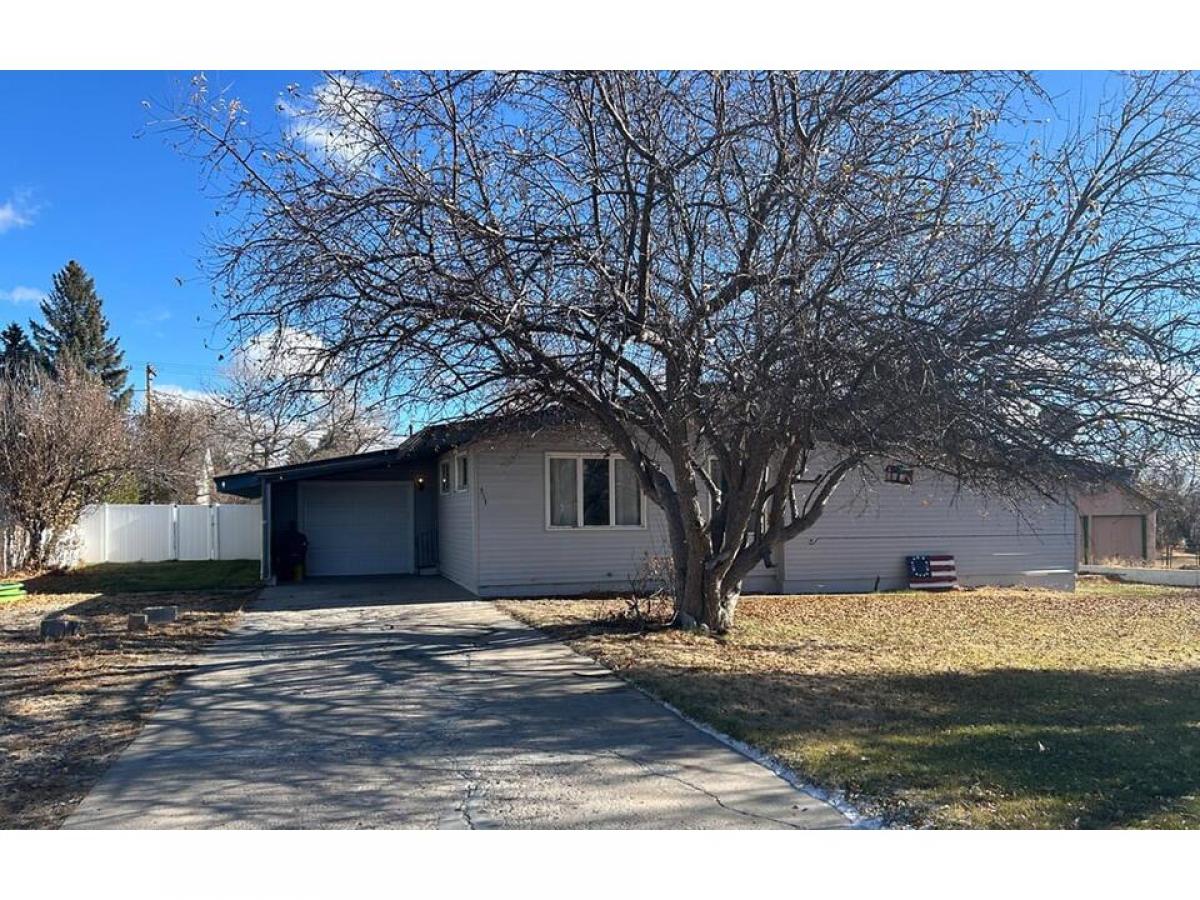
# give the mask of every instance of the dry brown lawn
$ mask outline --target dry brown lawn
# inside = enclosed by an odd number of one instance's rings
[[[0,604],[0,828],[53,828],[62,823],[120,750],[134,738],[145,718],[193,665],[192,654],[229,631],[252,590],[121,594],[34,594],[24,600]],[[84,637],[44,643],[39,639],[39,623],[45,615],[64,610],[87,619],[89,633]],[[181,618],[175,624],[140,633],[126,632],[126,615],[149,605],[178,604]]]
[[[951,827],[1200,827],[1200,592],[1081,579],[1077,593],[1015,589],[966,590],[949,594],[896,593],[852,595],[750,597],[741,602],[734,631],[722,638],[661,628],[641,632],[627,624],[620,600],[507,600],[500,603],[509,613],[562,639],[695,717],[766,750],[820,784],[845,790],[858,805],[893,822]]]

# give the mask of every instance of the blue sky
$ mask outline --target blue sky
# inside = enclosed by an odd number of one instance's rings
[[[8,132],[0,143],[0,326],[38,316],[36,297],[50,287],[52,274],[74,257],[93,275],[112,325],[141,386],[141,371],[147,360],[157,365],[160,383],[196,389],[214,375],[222,338],[209,284],[201,277],[197,262],[204,252],[203,237],[214,221],[214,202],[203,194],[198,163],[177,154],[159,133],[135,137],[149,116],[141,101],[170,98],[191,73],[5,73],[0,73],[0,118]],[[313,83],[314,73],[276,72],[237,73],[208,73],[211,84],[230,83],[260,123],[275,117],[274,101],[288,82]]]
[[[199,271],[206,232],[214,222],[214,202],[204,194],[198,164],[172,150],[162,135],[152,132],[137,138],[150,116],[141,101],[169,99],[192,73],[135,72],[0,73],[0,117],[8,131],[0,146],[0,327],[15,319],[23,324],[37,313],[36,298],[50,287],[51,275],[74,257],[94,276],[108,315],[140,387],[143,365],[151,361],[159,371],[159,384],[198,390],[215,375],[223,338],[210,287]],[[246,103],[259,128],[276,122],[275,101],[288,83],[312,84],[319,79],[315,73],[279,72],[208,72],[210,86],[227,85]],[[1045,76],[1047,88],[1071,105],[1094,102],[1102,87],[1102,74],[1062,72]]]

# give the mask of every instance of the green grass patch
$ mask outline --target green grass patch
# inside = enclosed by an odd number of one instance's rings
[[[912,593],[745,598],[731,633],[720,638],[671,630],[635,630],[619,626],[619,600],[501,601],[506,610],[589,654],[692,715],[770,752],[817,782],[846,790],[860,805],[895,821],[949,827],[1200,827],[1200,591],[1081,579],[1077,593],[1014,589],[982,589],[935,595]]]
[[[107,563],[82,567],[59,573],[49,573],[25,581],[26,591],[30,594],[52,594],[129,593],[175,591],[228,590],[256,587],[259,583],[259,562],[255,560],[216,560],[212,561],[175,561],[144,563]]]

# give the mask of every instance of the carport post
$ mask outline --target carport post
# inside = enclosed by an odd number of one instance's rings
[[[270,583],[271,571],[271,482],[264,477],[262,484],[262,525],[261,566],[260,577],[265,582]]]

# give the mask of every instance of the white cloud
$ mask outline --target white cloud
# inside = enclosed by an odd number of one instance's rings
[[[0,205],[0,234],[14,229],[26,227],[32,224],[37,208],[32,204],[30,192],[24,191],[18,191]]]
[[[284,118],[286,135],[308,150],[322,151],[328,158],[344,163],[364,164],[373,155],[374,143],[371,130],[364,122],[377,121],[382,113],[380,104],[370,91],[349,79],[333,76],[304,96],[297,93],[300,102],[282,98],[276,107]]]
[[[37,303],[45,298],[46,292],[39,289],[19,285],[9,289],[0,289],[0,301],[18,304],[29,303]]]
[[[135,320],[137,324],[143,326],[162,323],[171,319],[172,315],[170,311],[164,307],[160,306],[149,309],[145,309],[139,313]]]
[[[278,330],[261,334],[252,338],[235,352],[235,362],[247,366],[268,377],[276,378],[315,375],[325,346],[319,337],[303,330],[290,327],[284,327]]]

